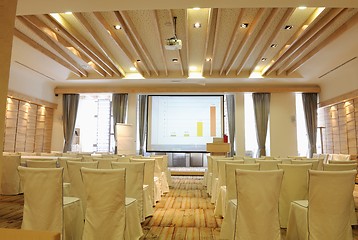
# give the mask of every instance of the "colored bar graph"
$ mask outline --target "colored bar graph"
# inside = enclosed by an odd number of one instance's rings
[[[210,136],[212,137],[216,136],[216,107],[214,106],[210,106]]]
[[[197,136],[199,137],[203,137],[203,122],[197,122]]]

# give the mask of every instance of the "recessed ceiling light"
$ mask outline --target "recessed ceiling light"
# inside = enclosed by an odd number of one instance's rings
[[[197,22],[193,25],[194,27],[195,28],[201,28],[201,23]]]
[[[141,60],[139,59],[135,60],[138,62],[141,62]]]
[[[269,46],[272,48],[277,48],[278,46],[278,44],[274,44],[276,43],[272,44]]]
[[[209,58],[204,59],[207,61],[205,62],[209,62],[213,59]]]
[[[267,58],[261,58],[262,63],[263,62],[267,60]]]
[[[64,13],[68,15],[71,14],[73,13],[71,11],[68,11]]]
[[[172,61],[172,62],[177,63],[178,61],[178,59],[177,58],[173,58]]]
[[[305,6],[299,6],[298,9],[303,10],[308,8]]]
[[[286,30],[290,30],[294,27],[291,25],[287,25],[283,28]]]
[[[198,7],[195,7],[191,9],[195,10],[200,10],[200,8]]]
[[[242,28],[247,28],[249,24],[250,23],[243,23],[239,26]]]
[[[130,67],[130,71],[133,71],[131,72],[136,71],[136,68],[134,67]]]
[[[118,30],[121,29],[121,26],[117,24],[118,25],[114,25],[114,29]]]

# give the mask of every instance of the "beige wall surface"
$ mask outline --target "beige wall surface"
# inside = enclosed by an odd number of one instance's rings
[[[297,143],[296,120],[296,114],[295,93],[271,93],[270,112],[270,150],[271,156],[279,156],[283,157],[288,156],[293,156],[297,155]]]

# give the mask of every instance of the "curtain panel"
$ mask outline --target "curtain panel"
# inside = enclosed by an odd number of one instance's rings
[[[112,94],[112,104],[113,120],[114,138],[116,143],[115,148],[115,153],[117,153],[117,143],[116,124],[119,123],[126,123],[128,104],[128,94],[126,93],[122,93],[120,94]]]
[[[72,147],[72,141],[75,127],[78,108],[80,94],[63,94],[63,120],[64,142],[64,147],[63,152],[71,151]]]
[[[316,147],[317,125],[317,93],[302,93],[302,97],[304,112],[308,138],[308,154],[307,154],[309,158],[312,158],[314,152],[315,154],[316,152]]]
[[[229,137],[229,141],[231,145],[230,156],[233,156],[235,153],[235,148],[234,144],[235,140],[235,96],[233,95],[226,95],[227,112],[228,118],[228,123]]]
[[[144,155],[145,152],[144,147],[146,132],[146,126],[147,118],[146,120],[147,112],[147,95],[139,95],[139,142],[140,144],[139,155]]]
[[[270,98],[271,94],[269,93],[253,93],[252,96],[253,97],[254,111],[256,127],[256,131],[258,148],[257,155],[256,157],[266,156],[266,146],[267,128],[270,111]]]

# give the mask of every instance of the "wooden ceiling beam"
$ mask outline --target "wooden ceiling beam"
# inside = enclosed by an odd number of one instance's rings
[[[244,47],[248,41],[250,36],[251,36],[257,26],[258,23],[261,19],[263,15],[264,11],[264,9],[262,8],[260,8],[254,19],[250,25],[244,37],[237,48],[231,59],[225,73],[227,76],[233,67],[240,54],[244,48]]]
[[[226,51],[224,57],[224,59],[221,65],[220,71],[220,75],[222,75],[224,71],[230,56],[233,50],[234,43],[236,43],[239,35],[239,31],[241,23],[241,20],[244,15],[245,11],[245,9],[241,9],[238,17],[236,23],[235,27],[230,40],[229,42],[229,46]]]
[[[159,25],[158,14],[158,10],[152,10],[153,18],[155,25],[156,34],[158,43],[159,43],[160,47],[159,47],[163,64],[165,71],[165,75],[168,76],[168,67],[165,56],[164,51],[164,44],[162,44],[162,41],[163,37],[160,30]]]
[[[358,23],[358,13],[356,13],[353,17],[341,26],[338,29],[325,39],[317,46],[304,56],[287,70],[287,74],[291,74],[292,73],[298,69],[307,61],[326,46],[335,40],[343,34],[349,27],[353,26]]]
[[[113,76],[113,69],[115,69],[115,66],[101,53],[87,40],[81,35],[64,19],[62,17],[61,24],[55,19],[50,15],[43,15],[47,20],[57,28],[59,29],[59,33],[63,34],[65,36],[75,44],[76,44],[78,50],[87,55],[92,61],[94,63],[104,70],[109,76]]]
[[[142,86],[131,87],[129,86],[105,87],[56,87],[54,91],[55,94],[78,93],[121,93],[188,93],[223,93],[246,92],[268,92],[272,93],[295,92],[316,93],[320,93],[320,87],[316,85],[296,85],[274,86],[270,85],[250,86],[224,85],[208,86],[191,86],[185,85],[181,87],[177,87],[177,85],[173,85],[171,86]]]
[[[341,17],[348,13],[349,13],[348,9],[345,9],[342,11],[337,15],[328,23],[322,28],[312,37],[302,45],[301,45],[297,51],[296,51],[286,60],[284,65],[283,65],[277,70],[277,74],[279,75],[285,71],[290,67],[301,57],[310,46],[310,45],[319,40],[326,31],[333,26],[339,21]]]
[[[24,17],[41,31],[48,35],[49,35],[49,37],[53,39],[53,36],[52,36],[45,31],[45,29],[50,29],[52,33],[56,36],[56,39],[59,45],[63,46],[63,48],[67,49],[72,53],[74,57],[82,61],[86,64],[87,67],[91,67],[92,68],[100,75],[104,77],[106,75],[105,71],[101,69],[101,68],[94,64],[89,64],[92,60],[85,55],[86,54],[81,54],[80,56],[71,51],[68,47],[72,47],[72,48],[76,49],[74,45],[70,43],[64,38],[60,35],[55,32],[48,26],[37,17],[35,16],[26,16]]]
[[[14,36],[15,36],[29,45],[39,51],[45,55],[58,63],[69,70],[73,73],[79,77],[80,77],[84,76],[74,67],[66,61],[59,57],[58,56],[42,46],[35,41],[33,40],[17,29],[14,29]]]
[[[144,68],[148,76],[151,76],[151,73],[147,65],[147,61],[151,64],[150,60],[147,59],[146,53],[142,53],[145,55],[143,56],[141,52],[142,51],[143,52],[142,48],[144,47],[143,43],[132,33],[133,28],[132,24],[129,24],[129,16],[125,15],[125,17],[124,18],[121,12],[115,11],[114,13],[122,28],[128,40],[136,54],[141,59],[140,63]],[[158,72],[154,72],[157,74],[158,76]]]
[[[254,40],[251,45],[246,52],[246,53],[241,61],[238,66],[236,71],[236,75],[239,75],[241,72],[244,66],[248,60],[249,58],[253,53],[254,49],[258,47],[258,43],[262,38],[265,32],[266,32],[270,25],[273,19],[276,15],[278,12],[278,8],[274,8],[270,13],[268,17],[264,20],[262,20],[266,22],[265,23],[262,27]]]
[[[336,9],[332,9],[325,15],[315,24],[308,30],[304,32],[304,33],[301,37],[297,38],[283,54],[279,56],[279,58],[268,68],[266,70],[262,75],[267,76],[283,64],[285,63],[286,59],[299,49],[299,47],[300,47],[312,37],[322,28],[331,21],[334,17],[340,13],[343,9],[339,9],[335,8]]]
[[[123,43],[119,38],[114,30],[112,26],[110,26],[101,13],[97,12],[95,12],[93,13],[98,22],[106,29],[109,34],[111,38],[115,43],[120,50],[124,52],[125,56],[134,64],[138,58],[135,58],[128,49],[128,48],[125,47]],[[137,71],[143,76],[144,76],[144,72],[141,66],[137,66]]]
[[[220,18],[221,18],[222,10],[220,9],[218,9],[216,18],[215,23],[215,28],[213,40],[212,57],[210,58],[212,58],[210,62],[210,75],[212,75],[213,71],[213,66],[216,56],[217,42],[219,41],[217,40],[219,33],[218,35],[219,30]]]
[[[84,76],[87,77],[88,75],[86,71],[75,61],[71,58],[69,54],[63,50],[59,45],[58,47],[58,42],[40,30],[25,18],[18,15],[17,19],[21,22],[38,36],[43,40],[52,48],[57,52],[65,59],[78,71]]]
[[[208,25],[206,34],[205,49],[205,53],[202,66],[202,74],[204,77],[206,70],[206,66],[209,65],[209,75],[213,74],[212,73],[213,52],[215,37],[217,25],[218,12],[218,8],[213,8],[209,10]],[[206,60],[207,58],[211,59],[211,60],[207,62]]]
[[[115,67],[116,68],[112,69],[114,73],[115,73],[119,76],[125,76],[125,74],[124,70],[120,67],[118,63],[116,63],[115,57],[114,57],[101,39],[96,31],[91,25],[82,13],[73,13],[73,14],[78,21],[83,25],[89,33],[93,39],[97,44],[106,56],[108,56],[109,59]]]
[[[273,42],[279,33],[279,31],[285,24],[293,13],[295,9],[294,8],[291,8],[287,9],[279,22],[272,33],[272,34],[269,39],[264,46],[258,56],[254,62],[253,66],[250,70],[249,75],[250,75],[254,72],[255,68],[261,60],[265,53]]]

